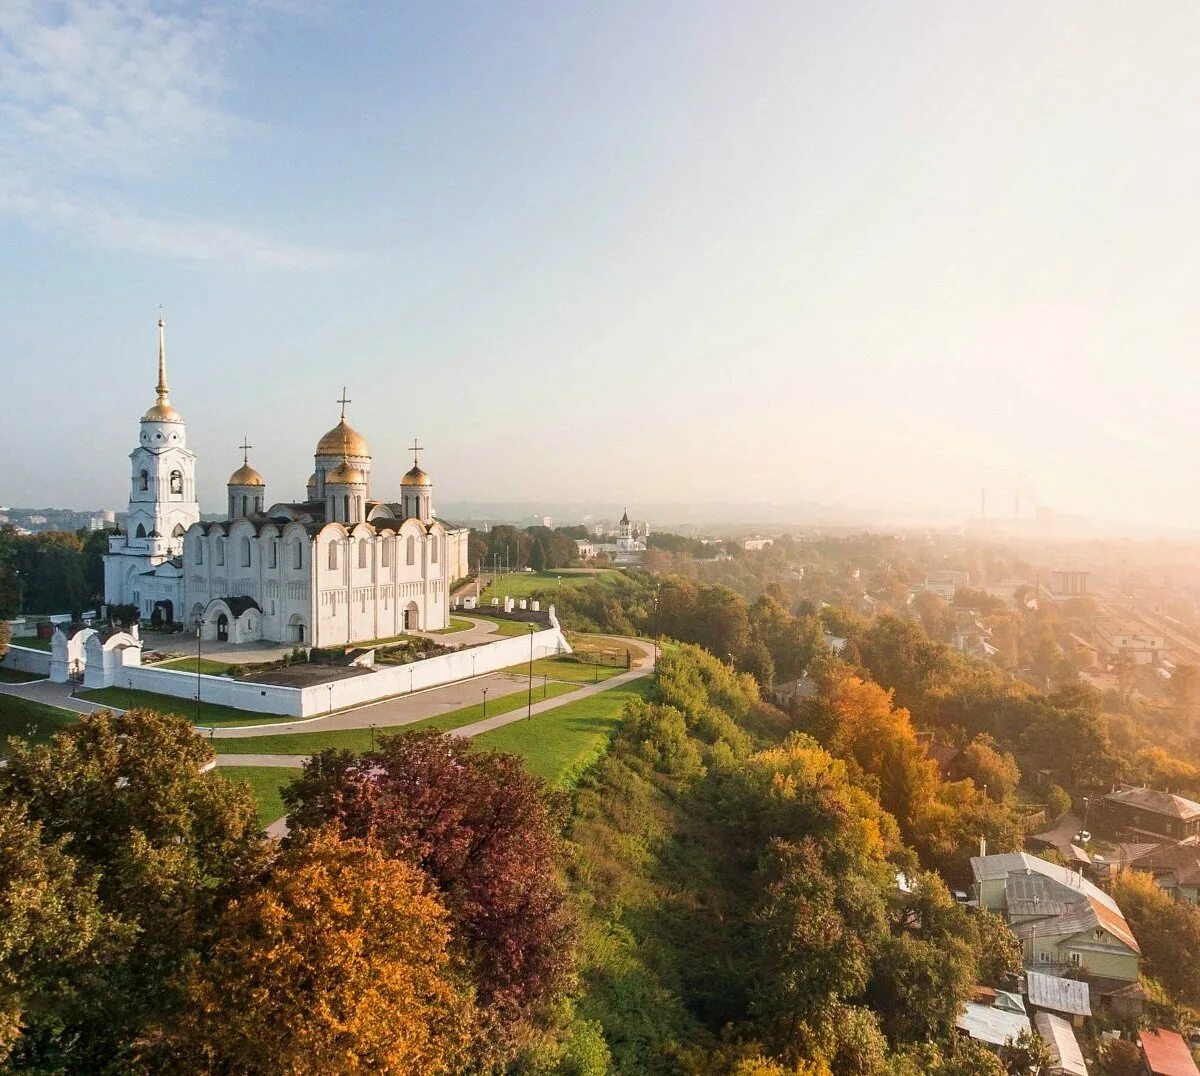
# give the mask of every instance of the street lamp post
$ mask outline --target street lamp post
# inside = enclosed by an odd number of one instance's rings
[[[133,709],[132,683],[131,678],[127,678],[128,705],[128,709]]]
[[[195,623],[197,650],[197,672],[195,706],[195,723],[198,727],[200,722],[201,684],[201,656],[203,616],[197,616]]]
[[[487,698],[489,689],[486,685],[482,687],[483,705],[483,717],[486,718],[487,714]]]
[[[658,651],[659,647],[659,586],[655,587],[653,610],[653,629],[654,667],[656,677],[657,675]]]
[[[532,621],[529,626],[530,653],[529,662],[528,693],[527,719],[531,718],[532,704],[532,691],[533,659],[534,649],[533,642],[536,626]]]
[[[376,724],[372,722],[369,726],[370,734],[370,749],[373,754],[375,750],[375,732]]]
[[[333,684],[331,683],[327,685],[329,694],[329,698],[328,713],[332,714],[333,692]]]

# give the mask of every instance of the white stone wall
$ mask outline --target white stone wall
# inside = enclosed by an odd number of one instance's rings
[[[14,644],[10,646],[4,657],[0,662],[0,667],[46,677],[50,675],[51,661],[51,652],[28,648],[24,648]]]
[[[98,637],[89,648],[89,661],[85,683],[88,688],[112,686],[132,688],[189,700],[194,699],[199,685],[202,701],[268,714],[317,717],[333,709],[344,708],[481,675],[528,661],[531,650],[529,638],[514,637],[401,666],[379,666],[370,674],[301,689],[237,681],[225,678],[139,665],[140,653],[135,646],[106,652],[107,660],[93,662],[94,652],[99,650]],[[557,626],[553,625],[532,635],[532,651],[535,659],[570,652],[571,648]],[[247,725],[255,724],[254,712],[247,713]],[[50,654],[45,654],[47,673]]]

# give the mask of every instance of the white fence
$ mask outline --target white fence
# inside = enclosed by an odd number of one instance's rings
[[[51,654],[47,651],[22,647],[12,644],[4,657],[0,662],[0,667],[42,676],[47,678],[50,673]]]
[[[481,675],[528,661],[532,648],[534,659],[571,651],[559,628],[552,627],[533,633],[531,637],[512,637],[403,665],[379,665],[373,672],[303,688],[276,686],[132,664],[116,667],[111,686],[157,693],[194,701],[198,685],[202,701],[247,710],[247,724],[254,724],[254,712],[304,718]],[[49,671],[49,654],[45,654],[45,672]]]

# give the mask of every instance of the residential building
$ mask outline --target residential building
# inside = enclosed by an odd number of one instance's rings
[[[1200,844],[1164,844],[1130,863],[1131,869],[1150,874],[1158,886],[1176,899],[1194,904],[1200,903]]]
[[[1048,1012],[1037,1012],[1033,1018],[1034,1028],[1045,1043],[1049,1054],[1049,1065],[1041,1071],[1046,1076],[1087,1076],[1088,1071],[1081,1049],[1070,1024],[1062,1018]]]
[[[1177,1032],[1161,1028],[1157,1030],[1139,1030],[1138,1038],[1146,1073],[1150,1076],[1200,1076],[1200,1072],[1184,1039]]]
[[[1113,897],[1074,871],[1024,853],[1007,853],[971,858],[975,896],[978,904],[1002,915],[1022,943],[1025,967],[1046,973],[1089,979],[1092,995],[1107,998],[1137,984],[1141,954],[1136,939]]]
[[[1095,621],[1094,628],[1098,645],[1110,660],[1120,655],[1130,655],[1135,664],[1158,664],[1166,647],[1165,637],[1150,630],[1140,623],[1124,621],[1109,617],[1102,617]]]
[[[1115,833],[1148,834],[1158,838],[1178,842],[1200,838],[1200,804],[1181,796],[1145,787],[1125,787],[1105,796],[1095,804],[1097,824]]]

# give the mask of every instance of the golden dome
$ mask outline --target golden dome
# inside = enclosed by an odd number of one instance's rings
[[[343,418],[338,425],[323,436],[318,443],[315,454],[319,456],[343,456],[370,457],[370,449],[364,438],[347,424]]]
[[[344,461],[338,467],[326,475],[326,484],[337,484],[342,485],[366,483],[366,475],[357,467]]]
[[[231,475],[228,481],[227,485],[254,486],[265,486],[265,482],[258,472],[247,464],[243,465]]]
[[[156,422],[183,422],[181,414],[162,399],[147,411],[143,417],[143,421]]]
[[[315,471],[310,477],[307,483],[307,488],[315,488],[318,484],[318,477]]]
[[[429,476],[415,464],[403,477],[401,482],[402,486],[422,486],[431,484]]]

